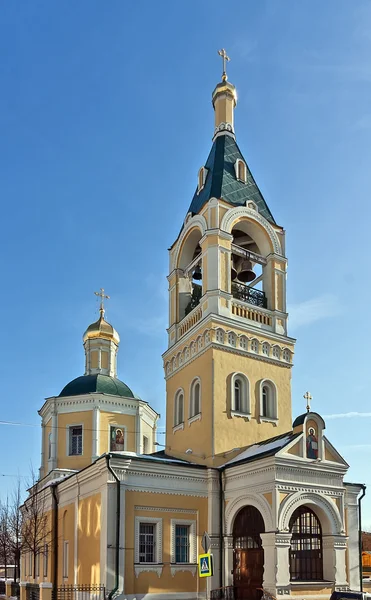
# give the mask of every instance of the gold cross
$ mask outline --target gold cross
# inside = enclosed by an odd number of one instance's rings
[[[223,68],[222,81],[227,81],[226,65],[227,64],[225,63],[230,61],[230,58],[228,57],[225,49],[220,49],[222,50],[218,50],[218,54],[222,57],[223,63]]]
[[[311,408],[310,403],[312,399],[311,393],[307,391],[304,395],[303,397],[307,402],[307,407],[306,405],[307,412],[310,412]]]
[[[110,299],[110,297],[103,292],[105,292],[104,288],[100,288],[100,291],[98,292],[94,292],[95,295],[101,298],[100,307],[100,317],[103,318],[104,318],[105,311],[104,306],[104,299]]]

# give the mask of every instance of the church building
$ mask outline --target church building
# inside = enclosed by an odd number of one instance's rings
[[[365,486],[344,481],[349,467],[325,435],[325,420],[311,408],[311,394],[305,393],[306,411],[292,418],[291,378],[296,340],[289,336],[286,302],[286,275],[285,230],[276,222],[237,144],[234,121],[237,93],[226,74],[227,55],[223,49],[223,75],[212,94],[215,123],[210,155],[193,176],[198,184],[177,237],[169,251],[169,311],[168,346],[163,356],[166,391],[166,446],[158,452],[156,440],[157,413],[116,376],[120,335],[105,319],[104,290],[98,293],[101,298],[100,318],[84,332],[85,373],[67,384],[57,396],[46,399],[39,412],[42,423],[41,474],[24,505],[25,516],[36,497],[44,517],[38,545],[24,552],[21,570],[21,600],[31,585],[38,585],[42,600],[49,600],[52,591],[104,585],[110,600],[191,600],[213,598],[260,600],[264,591],[276,598],[328,600],[333,590],[360,589],[359,502]],[[213,575],[207,579],[198,577],[197,560],[205,540],[213,556]]]

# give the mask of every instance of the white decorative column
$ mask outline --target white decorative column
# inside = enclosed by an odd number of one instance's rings
[[[346,570],[346,556],[347,542],[348,538],[344,535],[328,535],[323,537],[323,558],[324,580],[335,581],[335,589],[343,589],[348,587],[348,584]]]
[[[349,585],[352,590],[359,590],[360,588],[359,540],[359,517],[358,496],[361,490],[359,486],[353,485],[355,486],[347,486],[345,500],[346,507],[345,508],[345,519],[348,538],[348,554],[347,552],[348,562]]]
[[[223,539],[224,555],[224,564],[225,568],[224,585],[227,586],[233,586],[233,566],[234,568],[233,560],[234,556],[233,539],[233,535],[225,535]]]
[[[51,448],[50,457],[48,461],[49,472],[56,468],[57,468],[57,445],[58,423],[58,418],[57,413],[55,409],[53,409],[52,416],[51,440]]]
[[[99,407],[94,407],[93,411],[92,426],[92,461],[95,461],[100,455],[100,443],[99,445],[100,438],[99,433],[100,435],[100,411]]]
[[[223,568],[220,561],[220,554],[221,550],[220,545],[220,503],[219,480],[219,474],[213,469],[209,469],[208,472],[208,531],[211,541],[211,546],[210,551],[213,555],[214,567],[214,572],[213,576],[207,578],[207,589],[208,595],[210,595],[210,591],[220,587],[220,573]],[[200,532],[202,536],[204,532]]]
[[[44,458],[45,452],[44,454],[45,442],[45,430],[44,419],[42,419],[42,423],[41,425],[42,429],[41,450],[41,461],[40,465],[39,474],[40,479],[44,478],[45,473],[44,464]]]
[[[289,553],[291,541],[291,533],[270,532],[260,534],[264,551],[264,565],[263,588],[274,596],[279,595],[286,595],[290,593],[290,580],[289,557]]]
[[[143,412],[141,407],[138,405],[135,422],[136,423],[135,430],[135,450],[137,454],[141,454],[142,452],[142,416]]]

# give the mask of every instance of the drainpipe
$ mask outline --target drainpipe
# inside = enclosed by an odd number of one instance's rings
[[[363,592],[363,583],[362,560],[362,524],[361,502],[364,497],[366,493],[366,486],[362,484],[362,494],[359,499],[358,503],[358,507],[359,529],[359,551],[360,585],[360,591]]]
[[[53,554],[54,560],[52,564],[53,568],[52,575],[52,581],[54,597],[57,598],[58,574],[58,501],[57,488],[56,484],[51,486],[52,492],[52,497],[53,519],[53,527],[54,533],[52,541],[53,545]]]
[[[116,474],[111,467],[110,462],[111,455],[109,454],[106,456],[107,468],[114,478],[116,482],[117,497],[116,516],[116,545],[115,568],[115,587],[111,591],[108,596],[108,600],[112,600],[112,599],[117,592],[119,587],[119,566],[120,526],[120,482]]]
[[[219,511],[219,516],[220,524],[219,522],[220,534],[219,533],[220,541],[220,576],[219,587],[222,588],[223,586],[223,582],[224,578],[223,574],[224,568],[224,558],[223,535],[223,524],[224,502],[223,477],[223,473],[221,469],[219,471],[219,498],[220,502]]]

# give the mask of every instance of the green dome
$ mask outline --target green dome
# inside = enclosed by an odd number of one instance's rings
[[[111,377],[107,375],[97,374],[93,375],[87,375],[81,376],[71,381],[64,387],[58,397],[74,396],[92,393],[108,394],[113,395],[130,398],[135,398],[135,396],[128,386],[123,382],[116,378]]]

